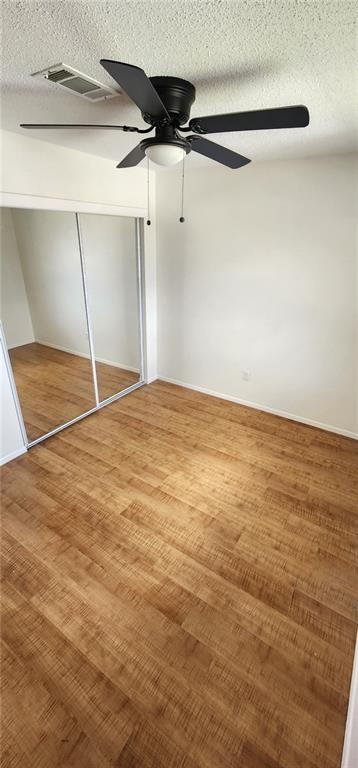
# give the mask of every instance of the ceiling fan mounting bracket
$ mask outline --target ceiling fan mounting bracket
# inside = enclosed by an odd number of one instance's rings
[[[184,130],[191,130],[198,134],[203,135],[205,135],[207,132],[200,126],[200,122],[192,118],[189,128]]]
[[[144,121],[151,125],[151,128],[163,127],[170,124],[170,117],[165,117],[157,118],[151,115],[150,113],[146,112],[142,112],[142,117]]]
[[[179,78],[166,76],[150,77],[149,79],[157,92],[169,115],[171,124],[179,126],[188,121],[190,114],[191,107],[195,100],[196,93],[194,85],[188,81]],[[154,119],[150,116],[142,113],[143,118],[146,122],[150,122],[155,125]],[[163,125],[168,124],[168,120],[166,123],[160,123]]]

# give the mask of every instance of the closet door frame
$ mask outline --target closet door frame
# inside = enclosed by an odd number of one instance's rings
[[[144,225],[145,209],[83,202],[9,193],[2,193],[1,198],[1,207],[12,208],[23,208],[41,210],[64,211],[71,212],[76,218],[76,222],[86,319],[87,324],[95,403],[94,407],[31,441],[27,437],[15,381],[8,353],[6,357],[11,373],[11,379],[14,390],[14,401],[26,448],[30,448],[94,413],[109,404],[129,394],[147,383],[145,360],[145,344],[146,340],[145,317],[145,300]],[[138,306],[138,317],[140,356],[140,370],[138,382],[103,400],[99,400],[93,340],[93,335],[89,308],[87,283],[86,279],[85,260],[81,231],[80,218],[81,213],[89,213],[133,218],[135,227],[136,267]],[[6,337],[3,335],[7,353]]]

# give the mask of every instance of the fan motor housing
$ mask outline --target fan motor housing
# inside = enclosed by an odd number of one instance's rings
[[[194,103],[196,94],[195,87],[188,81],[179,78],[166,76],[157,76],[149,78],[161,99],[172,120],[173,124],[178,126],[187,122],[189,118],[192,105]],[[153,118],[146,113],[142,113],[143,119],[149,123],[153,123]]]

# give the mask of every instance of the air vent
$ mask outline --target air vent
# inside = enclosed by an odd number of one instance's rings
[[[51,72],[51,71],[46,75],[44,76],[48,79],[53,82],[56,82],[70,78],[73,76],[71,73],[66,70],[62,69],[59,69],[61,70]]]
[[[99,82],[68,66],[63,63],[59,63],[48,67],[44,70],[38,72],[32,73],[32,77],[42,77],[51,82],[61,86],[83,98],[93,102],[113,98],[119,95],[120,92],[106,86]]]

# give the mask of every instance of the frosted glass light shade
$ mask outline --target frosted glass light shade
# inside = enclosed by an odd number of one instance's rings
[[[186,153],[184,148],[173,144],[154,144],[147,147],[145,151],[150,160],[159,165],[164,166],[168,166],[173,165],[181,161],[184,157]]]

